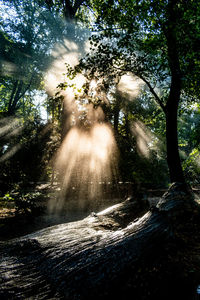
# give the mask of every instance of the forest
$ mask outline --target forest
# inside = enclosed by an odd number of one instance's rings
[[[200,299],[200,94],[200,3],[195,0],[73,0],[0,0],[0,299],[66,299],[70,300],[109,299],[175,299],[195,300]]]

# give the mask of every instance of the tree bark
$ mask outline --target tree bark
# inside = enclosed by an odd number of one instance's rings
[[[192,207],[191,195],[179,185],[175,185],[164,196],[156,207],[139,218],[134,220],[136,208],[135,203],[129,200],[110,209],[97,214],[93,214],[81,221],[54,226],[1,245],[0,274],[0,299],[74,299],[109,299],[113,297],[117,299],[132,299],[134,291],[134,285],[135,275],[141,267],[141,265],[154,260],[174,237],[173,230],[177,226],[172,222],[180,214],[182,206],[187,209]],[[144,209],[143,204],[140,208],[140,214]],[[145,299],[138,296],[138,299]]]
[[[184,176],[181,163],[178,146],[178,139],[177,120],[178,108],[180,100],[181,90],[181,73],[179,59],[178,48],[176,34],[177,27],[176,24],[176,10],[177,0],[170,0],[168,6],[168,19],[165,30],[165,34],[167,41],[169,66],[171,71],[171,83],[169,96],[167,102],[165,109],[166,119],[166,133],[167,155],[167,159],[169,171],[171,182],[185,182]]]
[[[14,114],[16,109],[17,104],[22,95],[21,94],[22,89],[23,85],[23,81],[22,80],[18,81],[18,79],[14,84],[13,90],[9,103],[8,110],[8,114],[9,116]]]
[[[114,130],[117,135],[118,135],[119,118],[119,116],[120,110],[118,102],[115,104],[115,106],[113,111],[114,119]]]
[[[16,92],[18,85],[18,81],[17,79],[14,83],[11,95],[9,100],[8,109],[8,114],[10,114],[11,109],[13,101],[14,96]]]
[[[170,178],[171,182],[185,182],[184,176],[182,168],[181,163],[179,152],[178,141],[177,120],[177,109],[178,111],[177,103],[173,102],[172,105],[168,105],[168,107],[166,113],[166,135],[167,155],[167,161],[169,169]]]
[[[68,20],[74,21],[75,16],[78,10],[85,0],[77,0],[73,3],[72,1],[68,0],[64,0],[63,3],[63,11],[65,19]]]

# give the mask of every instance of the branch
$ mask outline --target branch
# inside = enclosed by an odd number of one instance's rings
[[[112,28],[106,28],[97,30],[93,30],[92,33],[101,32],[105,32],[103,31],[107,32],[105,31],[111,31],[122,30],[122,28],[120,27],[116,27]]]
[[[35,72],[34,74],[34,71],[31,77],[29,82],[22,93],[19,95],[18,99],[22,98],[29,89],[31,86],[34,76]]]
[[[49,10],[51,10],[52,6],[54,5],[52,0],[45,0],[45,2],[47,5]]]
[[[76,0],[73,7],[74,13],[75,15],[77,11],[78,10],[85,0]]]
[[[63,3],[63,11],[65,19],[73,19],[75,14],[74,15],[74,11],[71,2],[70,4],[70,0],[64,0]]]
[[[148,81],[140,74],[136,74],[137,76],[145,82],[148,87],[150,91],[153,95],[154,96],[156,101],[159,105],[163,111],[165,114],[166,112],[166,108],[165,106],[158,95],[157,94],[154,89],[151,85],[149,81]]]
[[[11,95],[9,101],[8,107],[8,111],[10,111],[12,107],[12,104],[15,93],[17,89],[18,84],[18,80],[17,79],[14,83],[14,84]]]
[[[153,95],[154,96],[156,101],[159,105],[163,111],[165,114],[166,112],[166,108],[165,106],[158,95],[157,94],[154,89],[148,81],[140,74],[136,72],[132,72],[134,71],[130,69],[125,69],[118,67],[114,66],[114,68],[122,72],[130,72],[144,81],[147,85],[150,91]]]

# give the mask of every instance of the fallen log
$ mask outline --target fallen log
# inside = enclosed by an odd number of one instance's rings
[[[129,293],[133,291],[135,275],[142,264],[153,259],[162,252],[166,245],[174,240],[174,228],[177,218],[186,211],[193,211],[197,206],[190,192],[178,184],[174,184],[161,199],[157,206],[152,208],[141,217],[134,220],[136,203],[130,199],[100,213],[94,213],[80,221],[53,226],[14,240],[2,243],[0,251],[1,256],[0,263],[0,299],[67,299],[71,300],[80,299],[111,299],[111,296],[117,299],[121,297],[125,299],[132,299]],[[140,208],[141,215],[146,207],[143,203]],[[139,297],[134,299],[144,299]]]

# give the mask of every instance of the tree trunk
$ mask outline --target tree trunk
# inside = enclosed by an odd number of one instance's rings
[[[113,112],[114,116],[114,130],[117,135],[118,135],[119,118],[120,109],[119,106],[118,101],[115,105]]]
[[[8,114],[9,116],[12,107],[13,99],[17,89],[18,84],[18,80],[17,79],[14,83],[11,95],[9,100],[8,109]]]
[[[8,115],[13,115],[15,112],[17,104],[22,95],[21,94],[22,89],[23,85],[23,81],[21,79],[20,81],[16,81],[14,84],[13,90],[9,103],[8,111]]]
[[[177,101],[177,97],[172,96],[173,98],[169,101],[168,106],[166,112],[166,133],[167,155],[167,161],[169,169],[170,178],[171,182],[185,182],[184,176],[181,164],[179,152],[178,141],[177,121],[177,117],[178,105],[176,102]]]
[[[164,196],[155,209],[146,213],[139,219],[134,219],[137,205],[129,200],[110,209],[97,214],[93,214],[81,221],[54,226],[1,245],[0,274],[0,299],[82,299],[119,299],[131,299],[135,296],[137,300],[150,298],[142,298],[143,290],[139,290],[140,295],[134,294],[137,290],[135,283],[142,266],[155,261],[166,247],[168,243],[174,239],[174,232],[176,217],[181,214],[183,206],[185,211],[192,207],[191,195],[179,185],[174,185]],[[144,209],[143,204],[139,209],[141,214]]]
[[[181,163],[178,146],[177,116],[181,92],[181,73],[179,59],[178,48],[176,34],[176,21],[176,10],[177,0],[169,0],[168,9],[168,21],[166,25],[165,31],[165,35],[167,40],[168,52],[168,57],[169,65],[171,72],[171,83],[170,92],[166,106],[165,110],[166,118],[166,133],[167,155],[167,159],[169,170],[171,182],[185,182],[184,176],[182,168]]]
[[[74,21],[75,17],[76,14],[78,10],[85,0],[75,0],[77,1],[64,0],[63,3],[63,10],[65,19],[68,20]]]

